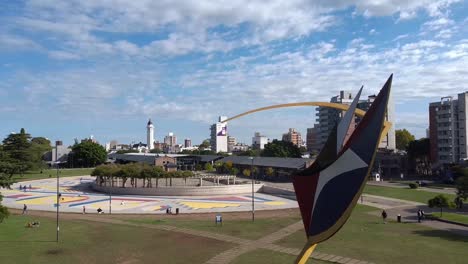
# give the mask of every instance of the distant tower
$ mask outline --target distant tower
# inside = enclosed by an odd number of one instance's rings
[[[152,122],[150,118],[147,124],[147,146],[149,150],[155,149],[154,148],[154,127]]]

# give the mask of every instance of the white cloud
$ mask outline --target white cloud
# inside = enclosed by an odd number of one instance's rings
[[[0,50],[35,50],[40,50],[41,46],[32,40],[21,36],[4,33],[5,34],[0,34]]]
[[[430,27],[437,27],[436,23],[442,23],[447,9],[455,0],[426,0],[418,1],[396,0],[381,0],[377,2],[369,0],[357,1],[342,0],[320,1],[293,0],[289,1],[276,0],[267,2],[259,0],[227,1],[192,1],[188,0],[170,1],[115,1],[99,0],[89,1],[73,0],[69,1],[37,0],[26,1],[24,10],[19,13],[19,17],[13,18],[16,29],[25,30],[34,33],[45,32],[56,35],[59,44],[66,51],[72,49],[77,56],[83,57],[121,54],[125,56],[144,56],[180,55],[196,52],[208,53],[218,51],[226,52],[238,47],[264,44],[273,40],[295,39],[325,30],[337,24],[339,19],[333,13],[354,6],[358,12],[366,16],[388,16],[398,14],[402,20],[414,17],[418,10],[426,10],[428,14],[438,19]],[[99,32],[131,34],[135,33],[164,34],[169,31],[167,38],[158,38],[148,45],[137,45],[124,39],[112,43],[99,37]],[[374,34],[376,30],[371,30],[369,34]],[[241,27],[242,34],[238,35]]]

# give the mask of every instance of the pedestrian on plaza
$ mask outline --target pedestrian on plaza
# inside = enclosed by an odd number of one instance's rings
[[[31,184],[30,183],[29,188],[31,192],[32,188]]]
[[[22,190],[22,185],[21,186],[20,184],[19,189]]]
[[[421,210],[421,220],[424,220],[425,216],[425,214],[423,210]]]
[[[23,207],[23,212],[22,213],[23,215],[26,214],[27,210],[27,206],[25,203]]]
[[[383,219],[383,222],[386,223],[387,213],[384,209],[381,214]]]
[[[83,208],[82,214],[86,214],[86,207],[84,205]]]
[[[97,210],[98,214],[102,214],[103,212],[103,210],[99,207]]]
[[[421,223],[422,215],[422,211],[420,208],[417,212],[417,214],[418,222]]]

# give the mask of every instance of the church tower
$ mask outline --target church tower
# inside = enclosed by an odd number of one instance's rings
[[[150,118],[147,124],[147,146],[149,150],[155,149],[154,148],[154,127],[152,122]]]

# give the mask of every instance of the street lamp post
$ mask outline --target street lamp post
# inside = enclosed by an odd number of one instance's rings
[[[113,192],[109,191],[109,214],[112,214],[112,209],[111,205],[112,201],[112,193]],[[112,187],[112,179],[111,181],[111,189]]]
[[[252,221],[256,220],[255,219],[255,214],[254,197],[254,180],[253,167],[254,157],[253,157],[248,158],[251,159],[251,169],[250,173],[252,186]]]
[[[57,184],[56,188],[57,190],[57,194],[56,209],[57,207],[56,214],[56,241],[58,244],[59,240],[59,213],[60,199],[60,195],[61,197],[59,190],[59,163],[57,160],[56,164],[57,172]]]

